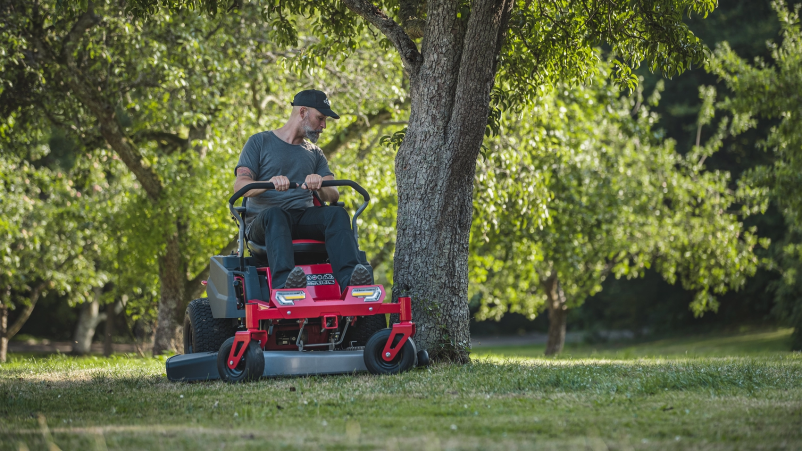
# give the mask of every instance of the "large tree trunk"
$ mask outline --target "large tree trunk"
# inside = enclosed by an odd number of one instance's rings
[[[553,271],[551,275],[541,284],[547,296],[547,309],[549,313],[549,322],[548,337],[546,346],[545,355],[554,355],[561,352],[565,343],[567,311],[566,297],[559,281],[557,274]]]
[[[88,355],[91,351],[91,346],[97,325],[105,319],[105,314],[99,312],[99,303],[96,299],[94,301],[82,303],[73,339],[72,353],[78,355]]]
[[[176,350],[176,338],[179,333],[179,326],[176,317],[177,308],[183,301],[186,276],[180,250],[180,241],[177,229],[173,230],[166,238],[166,247],[164,255],[159,260],[160,298],[158,309],[158,319],[153,350],[153,356],[159,355],[164,352]]]
[[[511,2],[504,0],[476,0],[469,19],[457,17],[459,2],[429,1],[426,31],[421,51],[423,59],[418,70],[411,74],[411,112],[407,133],[396,159],[396,173],[399,201],[396,248],[394,267],[395,296],[410,295],[413,300],[413,316],[418,325],[416,343],[434,358],[466,362],[471,345],[469,330],[469,311],[467,303],[469,234],[472,217],[472,192],[476,161],[482,143],[489,110],[490,93],[495,75],[495,63],[509,16]]]

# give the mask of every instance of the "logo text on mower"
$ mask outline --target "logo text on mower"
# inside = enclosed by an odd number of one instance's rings
[[[335,285],[335,279],[333,274],[330,273],[326,274],[306,274],[307,282],[307,286],[330,285]]]

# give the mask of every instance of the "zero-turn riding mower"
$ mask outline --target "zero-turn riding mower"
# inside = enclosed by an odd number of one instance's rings
[[[210,380],[220,378],[229,382],[255,380],[261,377],[345,373],[368,371],[374,374],[395,374],[429,362],[427,351],[416,349],[413,337],[417,329],[411,319],[411,298],[399,297],[396,302],[385,303],[386,289],[379,284],[341,287],[334,278],[324,242],[313,240],[293,240],[295,263],[306,273],[307,287],[275,289],[271,286],[271,272],[265,247],[246,239],[244,218],[247,207],[247,197],[239,208],[234,203],[251,189],[274,189],[272,182],[255,182],[241,189],[229,199],[229,209],[239,227],[238,248],[236,254],[211,257],[209,279],[205,281],[207,297],[192,301],[187,307],[184,322],[184,354],[171,357],[166,362],[167,377],[174,381]],[[370,196],[359,184],[348,180],[323,181],[323,186],[349,186],[365,199],[353,215],[352,228],[358,244],[357,218],[368,206]],[[397,315],[399,321],[387,328],[386,314]],[[325,205],[313,191],[315,207],[338,208]],[[372,273],[364,252],[359,250],[360,261]],[[300,184],[291,182],[290,189],[297,189]],[[251,256],[244,256],[246,246]]]

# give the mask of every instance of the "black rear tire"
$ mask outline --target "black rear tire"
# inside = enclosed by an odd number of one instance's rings
[[[234,336],[237,329],[232,320],[225,318],[214,318],[207,298],[200,298],[190,302],[185,312],[183,336],[184,340],[184,354],[207,352],[216,352],[227,338]]]
[[[358,317],[354,326],[350,326],[346,332],[346,336],[342,346],[347,347],[358,347],[365,346],[369,339],[377,332],[387,328],[387,322],[384,313],[378,315],[364,316]]]
[[[236,368],[233,370],[228,367],[227,360],[234,343],[234,336],[224,342],[219,350],[217,358],[217,364],[218,372],[222,380],[230,383],[234,383],[257,380],[263,375],[265,364],[264,355],[260,346],[254,341],[249,342],[248,347]]]
[[[364,354],[364,361],[369,372],[373,374],[397,374],[411,369],[415,363],[415,353],[411,338],[406,341],[393,360],[389,362],[385,361],[382,357],[382,353],[387,342],[391,334],[391,329],[384,329],[374,334],[368,341],[365,347]],[[401,336],[397,336],[394,340],[396,345],[400,341]]]

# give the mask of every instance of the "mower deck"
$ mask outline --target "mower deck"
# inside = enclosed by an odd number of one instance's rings
[[[362,350],[343,351],[263,351],[265,362],[263,377],[298,376],[329,374],[345,374],[367,371]],[[214,352],[177,355],[169,358],[166,363],[166,371],[168,379],[172,381],[190,381],[213,380],[220,378],[217,367],[217,357],[218,353]]]

